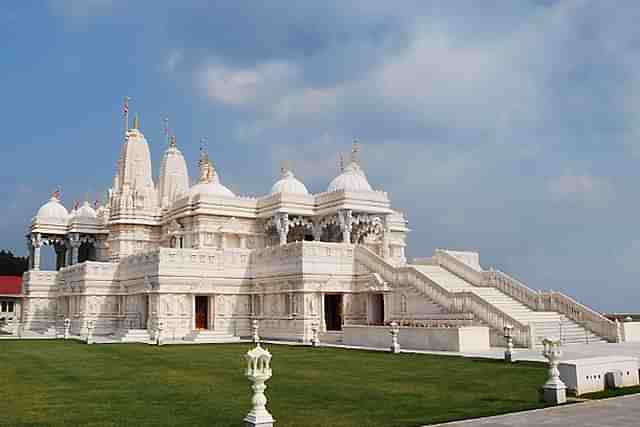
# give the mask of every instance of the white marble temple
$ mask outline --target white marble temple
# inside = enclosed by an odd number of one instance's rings
[[[517,347],[535,347],[544,335],[564,334],[564,340],[616,341],[615,323],[558,292],[536,292],[503,272],[483,269],[476,252],[436,250],[434,256],[407,263],[405,249],[409,226],[403,214],[393,208],[388,193],[372,188],[358,158],[358,145],[324,192],[312,194],[290,169],[284,167],[268,194],[258,197],[243,197],[229,190],[204,147],[198,165],[197,183],[190,186],[188,168],[175,137],[169,138],[160,163],[158,180],[154,183],[149,146],[137,119],[124,136],[114,178],[105,203],[78,203],[70,210],[63,205],[60,191],[56,191],[31,220],[27,241],[31,270],[24,274],[18,317],[26,335],[64,336],[64,319],[70,319],[66,335],[84,335],[87,320],[94,322],[93,336],[126,341],[158,341],[213,342],[251,336],[251,320],[259,320],[261,337],[311,343],[314,339],[314,324],[322,340],[342,341],[343,326],[401,324],[400,343],[416,325],[454,328],[484,325],[501,340],[504,325],[512,325],[513,342]],[[41,251],[48,247],[56,252],[56,271],[40,270]],[[477,338],[484,343],[486,328],[480,334]],[[385,346],[390,346],[387,330]]]

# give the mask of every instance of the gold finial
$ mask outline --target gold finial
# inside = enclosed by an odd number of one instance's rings
[[[137,114],[134,117],[132,128],[133,129],[139,130],[140,125],[139,122],[139,118]]]
[[[52,197],[59,200],[60,198],[61,193],[61,189],[59,185],[52,193]]]
[[[174,134],[172,137],[171,135],[170,143],[170,147],[175,148],[177,146],[176,141],[176,137]]]

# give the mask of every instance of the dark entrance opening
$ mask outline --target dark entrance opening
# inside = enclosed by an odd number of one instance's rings
[[[384,299],[383,294],[371,294],[371,315],[370,320],[371,324],[376,325],[383,325],[384,321]]]
[[[203,329],[207,329],[208,321],[208,296],[196,296],[195,305],[195,323],[196,329],[202,330]]]
[[[342,331],[342,295],[333,294],[324,296],[325,318],[326,329],[329,331]]]

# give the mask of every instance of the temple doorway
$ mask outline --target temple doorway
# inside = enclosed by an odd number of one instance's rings
[[[384,295],[380,293],[370,294],[369,317],[369,323],[373,325],[384,325]]]
[[[208,322],[209,296],[195,296],[195,329],[201,330],[208,329]]]
[[[149,328],[148,324],[149,316],[149,294],[144,294],[140,296],[141,305],[140,308],[140,324],[136,327],[141,328]]]
[[[338,294],[328,294],[324,296],[325,323],[327,331],[342,331],[342,295]]]

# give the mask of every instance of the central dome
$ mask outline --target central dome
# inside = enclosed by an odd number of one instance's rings
[[[293,173],[289,170],[283,169],[280,179],[273,184],[270,194],[284,193],[309,195],[309,193],[305,185],[299,180],[295,177]]]
[[[332,192],[341,190],[345,191],[360,192],[371,192],[373,190],[368,181],[364,172],[356,161],[351,161],[344,169],[340,175],[339,175],[330,182],[327,192]]]

